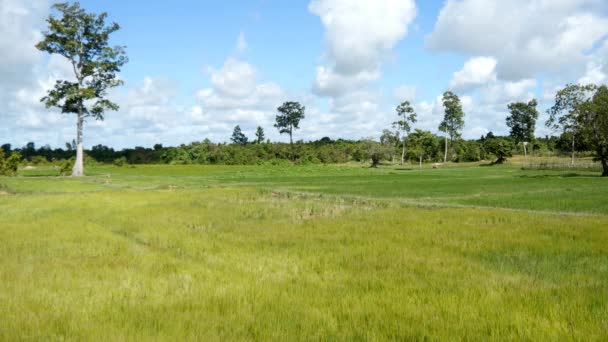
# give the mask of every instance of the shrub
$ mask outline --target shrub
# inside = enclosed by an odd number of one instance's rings
[[[60,176],[67,176],[71,175],[73,166],[75,161],[75,158],[70,158],[72,159],[64,160],[60,166],[60,172],[59,170]]]
[[[21,156],[18,152],[14,152],[7,158],[4,156],[4,151],[0,149],[0,175],[5,176],[14,176],[17,174],[19,163],[21,160]]]
[[[114,159],[113,164],[113,165],[119,167],[123,167],[126,163],[127,165],[127,160],[125,156],[118,158]]]
[[[504,163],[507,159],[507,157],[511,157],[512,153],[513,145],[511,141],[503,138],[493,138],[485,140],[484,147],[487,153],[494,155],[498,159],[492,163],[495,164],[500,164]]]

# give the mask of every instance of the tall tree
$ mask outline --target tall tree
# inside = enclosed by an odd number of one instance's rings
[[[527,144],[533,141],[536,124],[536,120],[538,119],[539,113],[536,107],[538,104],[535,98],[527,103],[523,102],[517,102],[509,104],[508,108],[511,114],[507,117],[506,122],[507,126],[510,127],[510,136],[513,137],[517,144],[522,143],[524,146],[524,151],[527,156]]]
[[[571,165],[574,165],[575,151],[575,144],[576,138],[579,133],[579,123],[580,105],[588,101],[598,86],[592,85],[588,85],[568,84],[565,88],[558,91],[555,97],[555,104],[548,110],[549,118],[546,123],[547,127],[555,129],[561,129],[563,133],[568,133],[571,137]]]
[[[248,139],[242,131],[239,125],[238,125],[234,127],[233,133],[230,140],[235,144],[241,145],[245,146],[248,142]]]
[[[445,112],[443,121],[440,124],[439,131],[446,133],[445,140],[444,163],[447,163],[448,147],[448,135],[451,145],[454,140],[460,137],[460,132],[464,126],[464,114],[460,100],[458,96],[450,91],[448,91],[443,94],[443,104]]]
[[[417,122],[417,115],[412,107],[408,101],[404,101],[396,108],[396,112],[398,116],[398,121],[394,122],[393,126],[398,129],[402,131],[402,148],[401,165],[403,165],[405,159],[407,138],[411,130],[411,127],[413,123]]]
[[[299,124],[301,120],[305,118],[305,107],[298,102],[289,101],[284,103],[280,107],[276,108],[279,113],[276,117],[276,122],[274,126],[279,130],[280,134],[284,134],[285,133],[289,134],[290,140],[290,144],[293,144],[293,138],[292,138],[294,129],[299,129]]]
[[[597,88],[593,96],[590,100],[584,102],[578,106],[577,110],[579,114],[577,118],[579,130],[589,144],[595,151],[595,159],[601,162],[603,171],[602,176],[608,178],[608,87],[604,85]]]
[[[76,151],[76,159],[72,172],[72,176],[84,176],[83,128],[86,118],[92,117],[97,120],[103,120],[106,110],[117,110],[119,106],[106,98],[109,89],[124,84],[116,75],[128,60],[125,54],[124,46],[109,46],[109,36],[120,28],[117,23],[105,24],[108,14],[104,12],[100,14],[88,13],[77,2],[73,4],[59,3],[52,7],[62,15],[60,17],[48,16],[48,31],[43,33],[43,40],[36,45],[39,50],[65,57],[71,63],[76,81],[58,80],[55,85],[41,101],[48,107],[59,107],[64,114],[75,114],[77,118]]]
[[[265,134],[263,128],[260,126],[258,126],[255,134],[256,138],[256,142],[257,144],[261,144],[263,143],[265,138]]]

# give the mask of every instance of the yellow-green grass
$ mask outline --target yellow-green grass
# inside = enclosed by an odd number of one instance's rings
[[[605,340],[608,336],[608,219],[601,204],[591,211],[570,192],[560,189],[576,185],[590,191],[607,183],[591,174],[533,173],[507,168],[469,168],[420,172],[333,167],[272,168],[264,167],[160,167],[125,169],[103,168],[92,170],[95,175],[84,179],[25,177],[0,179],[0,288],[0,340],[382,340]],[[520,209],[512,203],[528,200],[522,190],[519,199],[488,204],[466,203],[478,195],[469,191],[474,179],[498,196],[531,180],[578,205],[568,211],[557,205],[537,206],[542,199],[529,200],[533,208]],[[494,182],[494,178],[510,184],[512,189]],[[402,195],[388,191],[392,188],[402,189]],[[428,195],[419,195],[426,186]]]

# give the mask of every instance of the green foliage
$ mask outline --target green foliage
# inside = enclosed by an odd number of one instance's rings
[[[495,138],[486,139],[484,143],[484,148],[486,152],[498,158],[492,164],[501,164],[505,162],[507,158],[512,156],[513,144],[510,140],[503,138],[499,138],[495,137]]]
[[[409,153],[410,155],[410,159],[413,159],[417,161],[421,160],[425,161],[429,160],[433,160],[438,155],[439,149],[439,144],[438,137],[430,132],[418,129],[417,128],[414,132],[409,135],[408,144],[407,144]]]
[[[255,137],[256,135],[256,141],[254,141],[258,144],[262,144],[263,143],[265,139],[265,135],[264,130],[261,126],[258,126],[256,130]]]
[[[368,140],[363,140],[359,147],[360,154],[359,154],[363,161],[367,160],[371,160],[371,167],[374,168],[378,167],[378,166],[382,160],[388,160],[394,151],[394,147],[379,143],[371,139],[366,139]]]
[[[0,176],[16,176],[18,170],[19,164],[22,158],[20,154],[16,152],[12,152],[7,158],[4,152],[4,149],[0,149]]]
[[[485,158],[485,151],[483,148],[482,144],[476,141],[470,141],[460,140],[456,146],[456,162],[474,162],[479,161]]]
[[[534,134],[536,126],[536,120],[538,119],[539,113],[535,106],[539,103],[534,99],[527,103],[521,102],[509,103],[508,108],[511,114],[507,117],[506,122],[507,126],[510,127],[510,135],[515,141],[515,143],[532,142],[534,139]]]
[[[393,126],[403,132],[404,140],[406,136],[411,130],[411,125],[417,122],[417,115],[410,103],[408,101],[404,101],[396,108],[396,112],[399,119],[393,123]]]
[[[74,162],[74,158],[69,159],[65,160],[60,164],[59,175],[62,176],[69,176],[72,172],[72,167]]]
[[[123,156],[124,157],[117,158],[113,161],[113,165],[117,167],[122,167],[128,163],[127,158]]]
[[[547,128],[560,129],[564,132],[577,133],[579,111],[579,106],[589,100],[597,88],[595,85],[588,85],[568,84],[566,87],[558,91],[555,96],[555,104],[547,111],[549,117],[546,123]]]
[[[294,143],[292,138],[294,129],[299,129],[299,124],[301,120],[305,118],[305,108],[299,102],[284,102],[280,107],[276,108],[279,113],[276,117],[276,122],[274,126],[278,129],[280,134],[284,134],[285,133],[289,134],[290,140],[290,144]]]
[[[248,141],[248,139],[242,131],[239,125],[236,125],[234,129],[232,135],[230,139],[234,144],[241,145],[247,145]]]
[[[581,132],[595,152],[596,159],[602,163],[604,177],[608,177],[608,86],[600,86],[589,101],[582,103],[578,107],[579,114],[577,118],[577,122]]]
[[[56,4],[52,7],[62,15],[58,18],[51,16],[47,19],[49,30],[43,33],[43,40],[36,45],[39,50],[60,55],[68,59],[73,68],[77,82],[58,80],[55,85],[41,101],[48,107],[59,107],[63,113],[71,113],[103,120],[105,110],[117,110],[119,106],[105,98],[109,89],[120,85],[124,82],[116,77],[123,65],[128,61],[122,46],[109,47],[109,36],[120,28],[116,22],[106,26],[107,13],[95,14],[87,13],[77,2],[71,5],[67,3]],[[92,102],[91,106],[87,107],[84,102]]]
[[[449,91],[448,91],[443,94],[443,104],[445,112],[443,120],[440,124],[439,131],[447,133],[452,141],[460,137],[460,132],[464,126],[464,114],[461,103],[459,97],[455,94]]]

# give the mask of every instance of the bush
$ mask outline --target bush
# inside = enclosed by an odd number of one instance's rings
[[[60,166],[60,172],[59,170],[60,176],[70,176],[72,173],[72,168],[74,164],[75,160],[75,158],[70,158],[72,159],[64,160]]]
[[[21,160],[21,156],[18,152],[13,152],[7,159],[5,156],[4,151],[0,148],[0,175],[5,176],[13,176],[17,175],[18,167]]]
[[[126,163],[127,165],[127,158],[123,156],[123,157],[118,158],[114,159],[113,164],[113,165],[119,167],[123,167]]]
[[[505,162],[507,158],[512,156],[513,143],[509,140],[502,138],[492,138],[486,140],[484,144],[485,151],[495,156],[498,159],[492,163],[494,164],[501,164]]]

